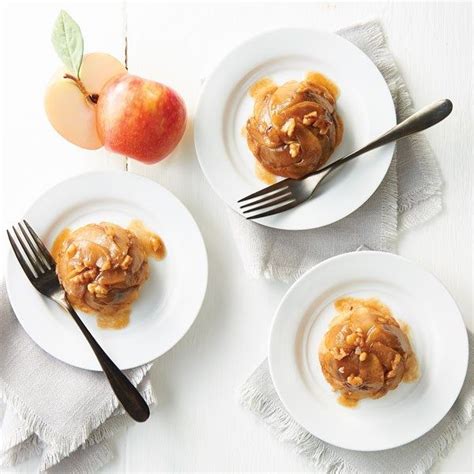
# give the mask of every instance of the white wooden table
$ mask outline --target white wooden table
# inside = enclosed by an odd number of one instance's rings
[[[209,286],[203,308],[193,327],[178,345],[155,363],[152,375],[159,403],[148,423],[132,427],[115,438],[116,458],[104,472],[174,471],[311,471],[311,467],[284,445],[238,403],[239,386],[266,355],[268,331],[274,309],[288,286],[283,283],[251,280],[244,273],[226,221],[226,209],[207,184],[195,157],[192,134],[192,120],[202,79],[224,54],[243,40],[263,30],[284,26],[304,26],[332,30],[367,19],[381,18],[392,49],[418,107],[441,97],[451,97],[455,106],[451,119],[427,133],[437,154],[445,183],[445,207],[443,213],[429,224],[400,237],[399,253],[420,263],[440,277],[459,304],[469,328],[473,328],[471,299],[472,293],[471,229],[472,125],[471,110],[472,13],[470,4],[398,3],[320,3],[263,5],[241,4],[176,4],[108,2],[100,5],[66,2],[54,4],[13,3],[3,12],[7,21],[2,24],[6,41],[0,76],[3,83],[3,206],[2,228],[16,221],[29,204],[45,189],[72,175],[96,169],[123,169],[152,178],[172,191],[189,208],[202,230],[209,254]],[[128,37],[129,72],[170,84],[184,96],[191,118],[184,140],[170,158],[152,167],[102,151],[88,152],[72,146],[57,135],[46,120],[42,103],[45,86],[59,63],[50,43],[51,26],[60,8],[66,8],[82,27],[86,51],[105,51],[123,59],[125,33]],[[472,429],[464,432],[454,449],[436,468],[439,472],[472,472]],[[21,465],[17,471],[33,471],[36,460]]]

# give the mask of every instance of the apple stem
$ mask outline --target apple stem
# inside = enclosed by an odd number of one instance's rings
[[[97,104],[99,98],[99,94],[89,94],[84,85],[80,79],[70,74],[67,73],[62,76],[66,79],[69,79],[73,81],[87,100],[94,104]]]

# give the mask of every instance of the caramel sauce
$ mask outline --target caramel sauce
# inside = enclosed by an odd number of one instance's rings
[[[130,317],[130,308],[126,311],[119,312],[110,317],[110,315],[96,314],[97,326],[103,329],[120,329],[124,328],[129,325]]]
[[[333,389],[339,393],[338,402],[345,407],[355,407],[360,399],[367,398],[377,399],[383,397],[388,391],[396,389],[400,382],[414,382],[419,376],[419,369],[416,356],[411,348],[408,324],[397,321],[388,307],[375,298],[363,299],[344,297],[335,301],[334,306],[337,312],[330,325],[321,343],[319,358],[324,376]]]
[[[128,229],[136,235],[138,239],[141,243],[145,250],[148,256],[150,256],[158,260],[164,259],[166,255],[166,248],[160,236],[145,227],[142,221],[138,220],[132,220],[128,227]]]
[[[338,86],[326,76],[319,72],[309,71],[306,76],[306,80],[311,83],[325,87],[328,91],[333,97],[335,99],[339,97],[340,92]]]
[[[405,363],[405,372],[402,380],[406,383],[410,383],[415,381],[419,378],[420,374],[418,362],[416,356],[412,354],[408,356],[408,357]]]
[[[350,398],[344,395],[340,395],[337,400],[339,404],[348,408],[353,408],[357,406],[359,401],[360,400]]]
[[[135,286],[126,289],[127,293],[125,302],[121,303],[119,298],[119,302],[114,301],[109,308],[107,304],[101,306],[101,310],[91,308],[86,302],[83,297],[79,297],[66,291],[69,300],[74,307],[88,313],[95,315],[98,327],[106,329],[120,329],[125,327],[129,324],[131,309],[131,303],[138,298],[141,282]],[[128,230],[133,233],[140,245],[142,254],[161,261],[166,255],[166,248],[162,240],[157,234],[146,228],[140,220],[134,220],[128,225]],[[73,232],[69,228],[65,228],[59,233],[54,242],[51,249],[52,255],[56,262],[69,258],[65,253],[69,252],[70,246],[69,240]],[[88,270],[89,266],[80,266],[78,270],[73,270],[66,278],[72,278],[82,272],[81,268]],[[92,281],[93,285],[97,283],[104,268],[98,268],[95,270],[98,275],[96,279]],[[143,265],[146,265],[145,269],[144,278],[148,278],[148,264],[145,259]],[[122,268],[111,269],[108,271],[125,272],[128,267],[124,266],[122,271]],[[99,266],[99,259],[95,264]],[[113,291],[113,282],[111,288]]]
[[[249,89],[249,95],[255,99],[264,95],[268,93],[272,93],[278,87],[273,80],[267,77],[263,77],[252,85]]]

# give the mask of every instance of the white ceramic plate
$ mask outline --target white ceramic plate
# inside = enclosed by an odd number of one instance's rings
[[[150,260],[151,270],[150,277],[144,285],[138,300],[133,304],[130,323],[126,328],[119,330],[101,329],[97,327],[95,317],[80,312],[82,319],[104,349],[121,369],[131,368],[153,360],[167,351],[181,339],[190,327],[200,310],[207,284],[207,257],[204,243],[199,230],[191,215],[175,196],[155,182],[130,173],[120,172],[98,172],[73,177],[53,187],[40,197],[27,212],[25,217],[49,247],[59,232],[66,227],[75,228],[89,223],[107,221],[126,226],[133,219],[140,219],[149,228],[161,236],[167,248],[167,257],[162,261]],[[11,303],[19,321],[32,339],[47,352],[68,364],[91,370],[101,370],[90,348],[72,319],[54,303],[38,293],[29,282],[11,251],[7,261],[6,284]]]
[[[269,359],[272,378],[279,396],[286,408],[296,421],[318,438],[342,448],[364,451],[375,451],[397,447],[418,438],[435,426],[446,414],[459,394],[467,371],[468,355],[467,333],[460,313],[452,297],[434,276],[414,263],[395,255],[381,252],[355,252],[331,258],[311,269],[289,289],[276,312],[270,336]],[[319,344],[335,312],[332,302],[345,295],[360,297],[377,297],[391,308],[395,316],[409,325],[414,349],[420,365],[421,377],[414,383],[401,383],[398,388],[377,400],[362,400],[356,408],[347,408],[337,403],[337,396],[323,377],[318,358]]]
[[[345,129],[343,140],[334,153],[333,160],[366,144],[395,125],[396,119],[394,107],[389,90],[379,71],[367,56],[350,42],[332,33],[306,29],[283,29],[262,34],[244,43],[227,55],[204,84],[195,119],[195,146],[201,166],[209,182],[216,192],[230,207],[239,212],[237,200],[265,186],[255,175],[255,159],[248,148],[242,130],[253,109],[253,101],[248,95],[248,88],[260,78],[268,76],[280,83],[293,79],[302,80],[308,71],[321,71],[337,84],[341,92],[337,104]],[[357,209],[373,194],[386,174],[394,151],[394,144],[389,144],[347,164],[339,171],[328,177],[316,198],[287,212],[257,220],[262,224],[276,228],[297,230],[321,227],[341,219]]]

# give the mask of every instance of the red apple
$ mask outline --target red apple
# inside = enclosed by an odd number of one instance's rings
[[[186,111],[184,102],[176,92],[163,84],[131,75],[125,75],[111,79],[100,92],[96,110],[97,118],[97,129],[106,149],[138,160],[148,164],[156,163],[171,153],[178,144],[184,133],[186,125]]]

